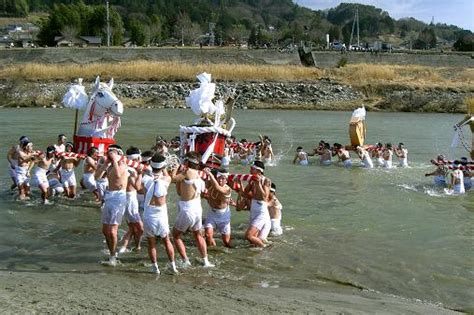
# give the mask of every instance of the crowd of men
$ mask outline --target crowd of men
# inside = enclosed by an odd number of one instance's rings
[[[399,167],[408,167],[408,151],[404,144],[400,143],[394,148],[391,143],[384,144],[380,142],[375,145],[363,146],[356,146],[355,151],[360,161],[360,165],[365,168],[369,168],[380,167],[389,169],[393,167],[393,156],[395,155],[398,159],[399,163],[398,164]],[[309,156],[319,156],[319,165],[329,166],[335,163],[342,164],[344,167],[349,168],[353,166],[352,158],[349,150],[344,146],[335,142],[331,148],[330,143],[321,140],[316,148],[313,149],[312,152],[305,152],[301,146],[296,149],[296,153],[292,163],[306,166],[310,164]]]
[[[217,246],[214,237],[215,230],[221,234],[223,246],[231,247],[231,205],[237,209],[250,211],[249,224],[244,236],[253,246],[266,247],[268,234],[281,235],[281,204],[276,196],[276,185],[265,175],[265,164],[274,159],[270,138],[261,136],[258,143],[236,142],[234,138],[229,138],[218,168],[209,168],[202,165],[199,153],[191,151],[187,152],[182,163],[170,163],[170,156],[180,149],[179,137],[168,142],[159,136],[151,149],[144,152],[133,146],[124,151],[119,145],[113,145],[101,156],[97,148],[91,146],[86,155],[73,154],[73,143],[67,141],[67,136],[60,134],[55,145],[48,146],[45,152],[35,150],[29,138],[24,136],[19,139],[19,143],[10,149],[7,156],[13,189],[18,188],[20,200],[30,199],[30,185],[36,185],[40,190],[43,203],[48,205],[53,195],[63,195],[67,198],[77,198],[75,170],[82,163],[83,170],[80,185],[91,193],[94,199],[101,204],[102,232],[106,240],[109,256],[103,265],[116,266],[118,254],[128,253],[128,245],[133,239],[135,251],[141,249],[142,236],[146,237],[153,273],[160,274],[157,262],[157,240],[162,240],[168,259],[167,269],[173,273],[178,273],[178,267],[185,268],[191,265],[183,238],[184,233],[191,232],[195,239],[204,267],[215,267],[208,259],[207,246]],[[175,186],[177,194],[177,212],[174,224],[170,230],[167,195],[171,185]],[[229,181],[229,164],[233,160],[250,165],[250,172],[247,177],[235,176]],[[119,246],[118,229],[124,217],[129,227]],[[204,218],[201,202],[202,197],[207,200],[208,210]],[[177,265],[175,258],[175,247],[181,258]],[[238,198],[232,199],[232,190]]]

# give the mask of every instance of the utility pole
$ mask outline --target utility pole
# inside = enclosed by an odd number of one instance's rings
[[[106,14],[107,30],[107,47],[111,46],[110,45],[110,28],[109,11],[109,1],[106,1]]]
[[[359,29],[359,20],[358,9],[357,7],[355,13],[352,27],[350,40],[349,47],[349,49],[352,44],[353,37],[354,33],[354,28],[357,27],[356,32],[357,30],[357,45],[360,46]]]
[[[356,9],[357,25],[357,45],[360,47],[359,29],[359,19],[358,8]]]

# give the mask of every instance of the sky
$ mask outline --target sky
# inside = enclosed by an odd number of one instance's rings
[[[372,5],[388,12],[391,17],[397,19],[407,17],[411,17],[429,24],[434,16],[434,23],[441,23],[452,24],[468,30],[474,31],[474,0],[343,0],[293,0],[299,5],[313,9],[322,10],[335,7],[343,2],[348,3],[358,3]]]

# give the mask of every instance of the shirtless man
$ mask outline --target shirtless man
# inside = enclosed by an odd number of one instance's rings
[[[335,143],[334,146],[337,155],[339,159],[343,164],[344,168],[348,168],[352,167],[352,162],[349,151],[346,150],[341,144]]]
[[[231,160],[233,154],[232,150],[233,151],[231,147],[232,141],[230,138],[227,138],[225,142],[225,146],[222,158],[221,159],[221,167],[226,168],[226,169],[229,168]]]
[[[92,147],[87,151],[87,156],[84,161],[83,173],[83,177],[81,180],[81,184],[87,189],[94,195],[96,201],[98,202],[100,201],[100,197],[96,182],[94,175],[97,168],[98,155],[99,151],[96,147]]]
[[[151,149],[154,152],[158,153],[162,155],[166,155],[168,153],[168,149],[166,141],[160,136],[157,136],[155,144]]]
[[[358,155],[361,160],[362,164],[364,168],[373,168],[373,164],[372,160],[368,151],[366,150],[361,146],[357,146],[356,149]]]
[[[106,157],[100,160],[96,172],[96,178],[100,178],[105,171],[108,182],[108,187],[104,197],[104,203],[102,207],[102,231],[105,236],[110,255],[109,260],[103,262],[104,265],[117,266],[116,252],[118,237],[118,228],[121,223],[126,207],[126,189],[128,181],[128,169],[123,157],[123,152],[120,146],[116,145],[111,145],[108,149]]]
[[[324,166],[328,166],[332,164],[332,154],[329,143],[324,142],[321,149],[317,151],[316,151],[319,156],[320,154],[320,164]]]
[[[430,173],[426,173],[425,176],[434,176],[434,184],[437,186],[446,186],[446,177],[449,171],[445,163],[445,156],[443,155],[439,155],[438,154],[436,164],[437,162],[437,166],[436,170]]]
[[[65,144],[67,140],[67,138],[64,134],[60,134],[59,136],[58,134],[57,144],[54,145],[54,146],[56,153],[60,153],[65,152]]]
[[[124,238],[124,242],[118,253],[123,253],[127,251],[129,239],[133,236],[135,243],[135,250],[141,250],[140,242],[143,231],[143,224],[140,216],[138,199],[137,195],[137,191],[141,189],[142,181],[142,172],[129,167],[128,169],[129,175],[126,191],[127,201],[125,215],[128,226],[128,230]],[[130,147],[126,152],[128,160],[136,161],[140,161],[141,153],[139,149],[135,147]]]
[[[301,165],[306,166],[309,164],[308,159],[308,153],[305,152],[301,146],[299,146],[296,150],[296,154],[293,160],[293,164],[299,163],[297,164]]]
[[[383,152],[382,153],[383,163],[383,167],[389,169],[393,167],[392,162],[393,152],[391,143],[387,143]]]
[[[152,265],[151,273],[160,274],[160,272],[157,261],[156,239],[161,238],[169,260],[169,270],[173,273],[178,273],[176,267],[174,249],[170,239],[170,234],[167,205],[167,199],[168,189],[171,182],[171,177],[164,171],[167,165],[165,157],[159,153],[155,153],[150,162],[152,170],[152,180],[145,182],[146,194],[144,204],[144,223],[145,233],[148,243],[148,252]]]
[[[371,158],[372,158],[376,161],[378,166],[381,167],[385,166],[384,165],[384,160],[382,156],[384,150],[383,145],[383,144],[379,142],[380,143],[376,143],[375,147],[371,149]]]
[[[196,240],[197,246],[204,261],[204,267],[215,267],[208,261],[206,241],[201,234],[202,218],[201,193],[205,191],[205,183],[200,177],[197,171],[200,163],[200,157],[198,153],[194,152],[188,152],[185,157],[185,166],[188,168],[182,173],[177,175],[173,172],[172,178],[176,185],[177,192],[179,196],[178,211],[175,224],[173,228],[173,236],[175,245],[183,261],[183,266],[186,267],[191,265],[186,253],[186,249],[183,241],[182,236],[187,230],[191,230]]]
[[[37,155],[33,150],[33,144],[28,141],[23,141],[18,152],[18,164],[15,169],[16,173],[16,177],[15,179],[19,189],[19,199],[22,200],[29,198],[30,190],[30,184],[29,175],[30,167]]]
[[[260,150],[262,158],[265,164],[266,163],[271,163],[274,159],[274,155],[271,144],[271,139],[266,136],[264,136],[261,141],[262,145]]]
[[[41,197],[44,205],[50,203],[48,199],[52,194],[50,187],[49,182],[47,175],[51,165],[54,165],[55,155],[55,150],[54,146],[50,146],[46,149],[46,153],[41,154],[36,160],[36,167],[33,173],[33,180],[38,186],[41,192]]]
[[[227,184],[228,173],[224,169],[220,169],[215,178],[210,169],[206,168],[204,171],[208,176],[208,195],[207,200],[210,207],[208,211],[204,226],[205,228],[205,235],[208,246],[216,246],[214,238],[214,230],[217,229],[221,235],[223,243],[225,247],[231,247],[230,243],[231,237],[231,225],[230,227],[231,214],[229,206],[231,195],[231,189]]]
[[[395,148],[394,152],[397,157],[398,157],[399,161],[399,167],[408,167],[408,160],[407,158],[408,154],[408,150],[405,148],[403,143],[399,143],[398,147]]]
[[[251,201],[250,212],[250,219],[249,226],[245,234],[245,238],[253,245],[260,247],[265,247],[264,240],[266,240],[271,228],[271,221],[267,205],[270,191],[271,181],[263,176],[265,167],[261,161],[255,161],[251,168],[250,172],[254,177],[245,188],[244,194],[247,199]]]
[[[283,231],[281,227],[282,207],[282,206],[276,195],[276,186],[272,181],[271,185],[268,204],[268,208],[271,220],[271,229],[270,234],[274,236],[278,236],[282,235]]]
[[[459,194],[464,194],[465,192],[463,173],[461,169],[460,168],[460,163],[459,161],[455,161],[453,165],[453,170],[451,173],[450,187],[452,188],[454,193]]]
[[[65,195],[69,198],[75,198],[76,194],[76,187],[77,183],[74,171],[74,168],[78,166],[80,162],[80,159],[76,157],[72,157],[62,156],[62,157],[59,163],[61,183],[63,184],[65,191]],[[73,145],[70,141],[65,144],[65,152],[72,152]]]
[[[23,143],[25,143],[29,142],[29,139],[25,136],[21,136],[17,145],[11,147],[7,154],[7,159],[9,163],[9,169],[8,171],[10,176],[12,180],[11,190],[15,189],[17,187],[16,178],[16,168],[18,165],[18,158],[19,152]]]

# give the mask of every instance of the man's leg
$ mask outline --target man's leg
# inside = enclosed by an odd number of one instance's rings
[[[214,238],[214,231],[212,227],[206,227],[205,230],[205,235],[207,246],[216,246],[216,244]]]
[[[197,231],[193,231],[194,236],[196,240],[198,249],[199,249],[201,256],[203,259],[204,263],[204,267],[209,268],[209,267],[213,267],[216,265],[211,264],[208,259],[207,254],[207,247],[206,242],[203,236],[202,235],[200,230],[195,230]]]
[[[118,239],[117,233],[118,231],[118,225],[116,224],[103,224],[103,233],[106,239],[107,245],[110,252],[110,256],[115,256]]]
[[[133,235],[135,243],[135,248],[138,250],[142,249],[141,248],[140,244],[142,233],[143,235],[143,225],[142,221],[139,221],[131,224],[132,226]]]
[[[46,201],[49,195],[49,186],[46,182],[46,184],[41,184],[40,183],[39,188],[41,192],[41,197],[43,201],[43,203],[46,203]]]
[[[174,249],[169,236],[168,234],[166,237],[162,238],[162,241],[166,251],[167,255],[169,259],[169,267],[168,267],[171,272],[175,274],[178,274],[178,270],[176,268],[175,260]]]
[[[207,246],[203,236],[202,235],[200,230],[195,230],[197,231],[193,231],[193,233],[197,243],[197,246],[202,258],[208,257],[207,256]]]
[[[231,248],[231,237],[230,233],[228,234],[222,234],[222,240],[225,247]]]
[[[250,225],[245,234],[245,238],[252,244],[256,246],[263,247],[265,246],[262,240],[258,237],[259,231],[256,227]]]
[[[187,256],[186,253],[186,249],[183,241],[181,238],[183,233],[175,228],[173,228],[173,239],[176,247],[181,257],[184,261],[189,261]]]
[[[156,238],[154,237],[149,237],[147,238],[148,242],[148,252],[150,259],[152,263],[153,264],[157,262],[157,257],[156,242]]]

